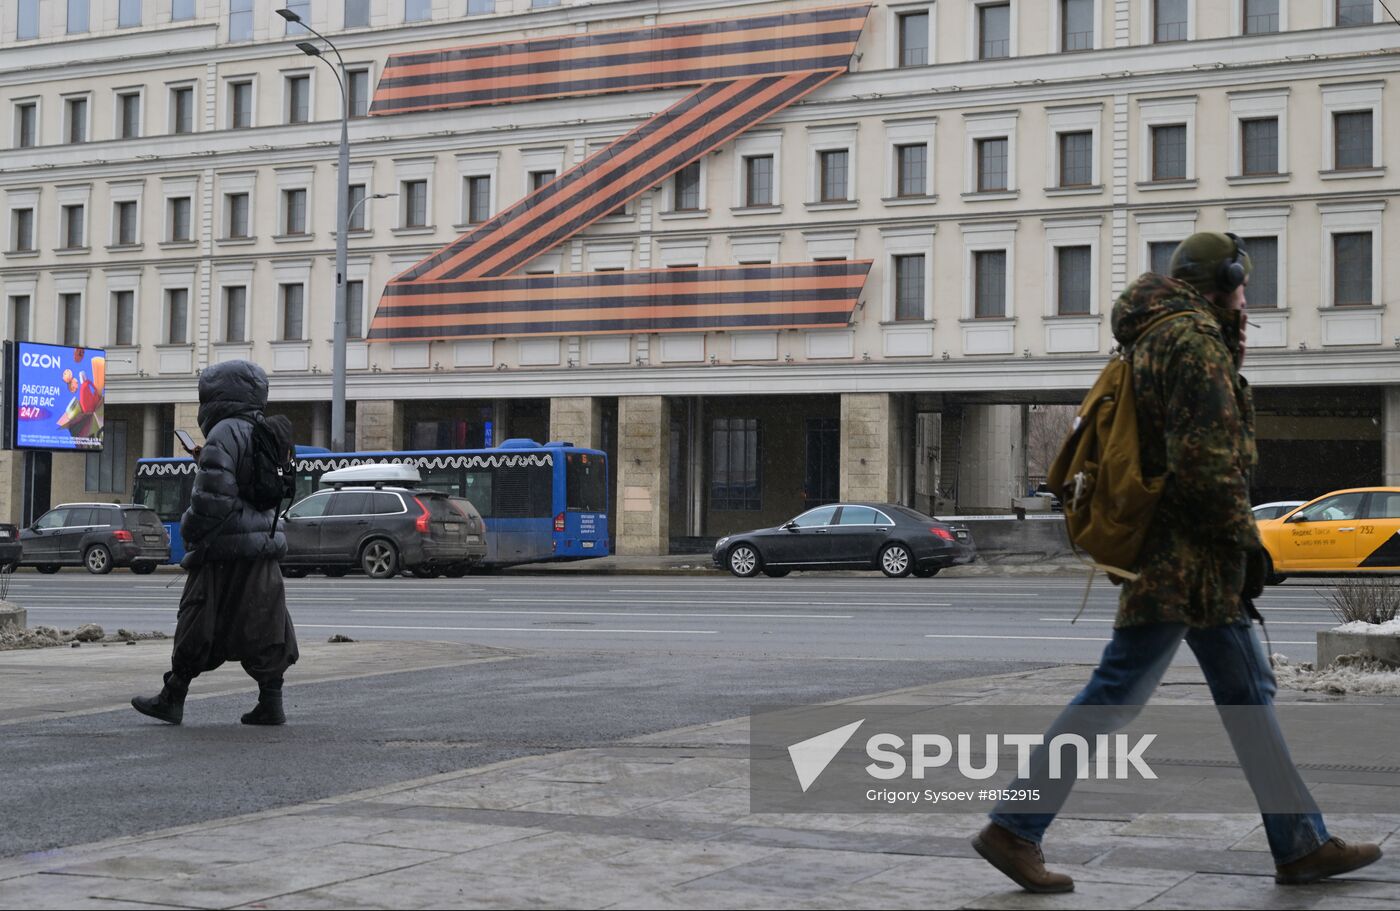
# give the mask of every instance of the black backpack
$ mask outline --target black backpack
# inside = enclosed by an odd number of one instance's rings
[[[295,492],[295,476],[293,432],[291,421],[283,415],[258,416],[254,419],[246,486],[239,494],[256,509],[262,511],[278,509],[285,500],[293,499]]]

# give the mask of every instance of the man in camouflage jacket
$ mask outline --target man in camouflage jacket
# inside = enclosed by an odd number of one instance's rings
[[[1242,242],[1233,235],[1206,232],[1192,235],[1173,252],[1170,277],[1144,273],[1118,297],[1112,316],[1113,334],[1131,361],[1143,476],[1165,478],[1164,493],[1151,519],[1134,580],[1123,583],[1113,636],[1090,680],[1042,738],[1047,745],[1059,734],[1077,734],[1089,742],[1130,722],[1153,693],[1183,640],[1192,648],[1217,704],[1255,707],[1256,711],[1222,715],[1244,771],[1262,805],[1286,805],[1295,811],[1264,813],[1264,827],[1276,866],[1277,884],[1305,884],[1365,866],[1381,857],[1377,845],[1350,845],[1331,837],[1291,759],[1272,708],[1276,685],[1268,660],[1253,631],[1244,606],[1262,591],[1263,553],[1249,501],[1249,479],[1257,461],[1250,390],[1239,370],[1245,355],[1245,293],[1250,263]],[[981,855],[1029,892],[1071,892],[1072,878],[1046,869],[1039,844],[1073,786],[1073,776],[1049,777],[1048,752],[1043,746],[1031,757],[1030,774],[1012,783],[1010,790],[1039,794],[1038,799],[1001,803],[972,844]]]

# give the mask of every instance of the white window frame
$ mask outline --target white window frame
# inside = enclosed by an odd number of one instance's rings
[[[254,338],[252,325],[253,309],[252,302],[254,293],[255,263],[237,263],[219,266],[216,273],[215,292],[217,296],[216,306],[217,332],[218,344],[238,346],[251,346]],[[232,287],[241,287],[246,288],[243,333],[244,341],[230,341],[227,336],[228,318],[226,289]]]
[[[364,161],[350,163],[348,184],[352,186],[357,185],[363,185],[365,189],[365,202],[360,206],[359,211],[362,219],[363,229],[351,229],[351,236],[361,233],[370,234],[374,229],[373,218],[375,189],[373,181],[374,161]],[[347,210],[347,217],[351,214]]]
[[[884,120],[887,168],[885,176],[882,201],[886,204],[907,204],[911,202],[929,203],[936,200],[934,176],[936,172],[935,165],[937,117],[926,117],[913,120]],[[925,144],[926,150],[925,196],[902,197],[898,196],[899,166],[899,146]]]
[[[459,219],[454,229],[465,230],[475,226],[470,221],[470,200],[467,179],[484,177],[489,179],[488,209],[487,218],[494,217],[498,212],[499,172],[500,152],[490,152],[488,153],[460,153],[456,157],[460,191],[459,210]]]
[[[435,230],[434,195],[434,173],[436,169],[436,159],[432,157],[420,157],[408,159],[394,159],[396,191],[399,195],[398,216],[395,232],[421,232],[425,233]],[[406,182],[426,180],[425,225],[411,227],[406,224],[409,202],[407,194],[402,191]]]
[[[1046,108],[1046,113],[1052,148],[1047,158],[1046,193],[1053,195],[1072,195],[1103,192],[1103,182],[1101,170],[1103,103],[1091,103]],[[1091,132],[1091,181],[1088,187],[1061,187],[1059,183],[1061,168],[1060,134]]]
[[[217,174],[217,186],[220,211],[219,215],[220,221],[216,236],[221,241],[232,241],[236,243],[245,243],[255,238],[257,223],[255,217],[257,171],[223,173]],[[250,233],[245,237],[232,238],[229,234],[230,216],[228,201],[229,195],[247,193],[249,202],[248,209],[248,228]]]
[[[634,243],[631,239],[623,240],[608,239],[585,241],[584,246],[585,271],[626,271],[634,268]]]
[[[1013,198],[1020,193],[1017,163],[1017,126],[1019,110],[972,113],[963,114],[965,139],[964,198],[999,199]],[[978,140],[1004,138],[1007,142],[1007,185],[1005,190],[978,191],[979,162],[977,144]]]
[[[1196,158],[1196,111],[1198,95],[1146,99],[1139,99],[1138,104],[1140,163],[1140,177],[1137,189],[1142,190],[1177,188],[1197,181]],[[1153,181],[1153,154],[1152,131],[1153,127],[1180,125],[1184,124],[1186,129],[1186,171],[1184,179]]]
[[[95,141],[92,134],[93,118],[93,100],[91,91],[67,93],[60,96],[62,113],[62,119],[60,135],[64,144],[72,144],[70,136],[68,132],[70,120],[69,113],[69,105],[71,101],[82,100],[86,102],[85,112],[84,133],[85,137],[84,142],[89,143]]]
[[[1337,27],[1335,0],[1325,0],[1325,27],[1332,28]],[[1381,22],[1388,22],[1381,4],[1378,0],[1373,0],[1372,9],[1373,24]]]
[[[1322,248],[1320,276],[1321,284],[1319,298],[1323,301],[1322,310],[1332,312],[1351,312],[1382,309],[1384,305],[1382,273],[1384,264],[1383,215],[1387,204],[1383,199],[1317,204],[1321,218]],[[1334,291],[1333,235],[1359,232],[1370,232],[1372,237],[1372,284],[1371,295],[1372,305],[1368,308],[1347,307],[1337,308],[1332,298]]]
[[[146,95],[145,86],[125,86],[112,89],[113,109],[113,127],[112,134],[113,138],[118,140],[129,139],[139,139],[147,136],[147,118]],[[121,132],[123,123],[122,110],[122,101],[124,97],[133,95],[137,96],[138,112],[137,134],[132,137],[123,137]]]
[[[813,262],[820,261],[849,260],[855,259],[855,254],[858,231],[853,228],[825,228],[805,231],[803,236],[806,247],[806,259]]]
[[[291,125],[295,122],[290,120],[291,110],[291,79],[304,77],[308,79],[307,87],[307,121],[294,123],[303,126],[316,122],[317,72],[315,68],[304,67],[285,69],[280,71],[283,86],[282,97],[282,115],[280,123],[284,125]]]
[[[37,256],[40,249],[40,212],[41,188],[25,188],[6,190],[7,199],[5,224],[6,242],[4,251],[6,255]],[[19,251],[15,249],[17,239],[14,235],[15,220],[14,211],[26,209],[31,210],[31,250]]]
[[[167,106],[166,131],[168,135],[193,135],[200,132],[200,83],[196,80],[178,80],[166,83],[166,102]],[[175,102],[176,91],[187,88],[191,90],[191,132],[187,134],[179,134],[175,132],[177,108]]]
[[[736,264],[773,264],[782,262],[781,245],[783,237],[781,233],[768,233],[759,235],[730,235],[731,256]]]
[[[746,134],[735,141],[733,180],[734,184],[733,209],[737,213],[752,212],[770,213],[782,210],[782,179],[783,175],[782,158],[783,133],[779,130],[768,130],[763,132]],[[745,162],[747,158],[771,156],[773,160],[773,193],[769,205],[751,207],[746,205],[746,175]]]
[[[347,74],[362,72],[366,73],[366,89],[368,94],[366,100],[366,113],[362,115],[351,114],[351,119],[361,119],[369,117],[369,110],[372,105],[375,86],[375,67],[373,62],[366,61],[357,63],[348,64],[346,68]],[[347,77],[346,91],[347,95],[346,101],[348,101],[349,81]]]
[[[11,137],[10,148],[15,149],[20,149],[20,107],[33,104],[35,110],[34,121],[34,136],[35,142],[33,148],[37,148],[43,145],[42,129],[43,117],[43,101],[41,96],[28,96],[13,99],[11,103]]]
[[[705,155],[690,163],[698,165],[699,180],[698,185],[699,208],[695,209],[677,210],[676,181],[679,171],[667,177],[664,183],[664,211],[660,214],[665,216],[700,217],[708,213],[708,186],[706,161],[709,156]]]
[[[363,290],[361,305],[361,325],[364,335],[350,338],[352,342],[364,343],[364,339],[368,334],[374,309],[372,305],[370,293],[373,257],[367,255],[353,256],[347,260],[346,277],[347,287],[349,282],[361,282]],[[347,310],[347,329],[349,324],[349,314]],[[332,259],[331,264],[332,271],[334,267]],[[347,308],[349,303],[347,293]]]
[[[532,175],[537,172],[546,171],[553,171],[556,179],[563,174],[565,167],[565,148],[556,146],[544,148],[530,148],[521,150],[521,199],[535,192],[532,183]]]
[[[314,218],[314,168],[305,166],[275,168],[275,174],[278,196],[278,217],[276,238],[290,240],[306,240],[315,237]],[[287,220],[287,191],[301,190],[305,192],[306,206],[306,217],[303,234],[286,234]]]
[[[937,64],[937,2],[915,2],[890,5],[889,34],[887,44],[887,59],[889,63],[889,69],[912,69],[900,66],[900,17],[909,14],[922,12],[927,14],[928,28],[928,65]]]
[[[919,225],[915,226],[882,229],[881,234],[885,255],[883,264],[885,273],[882,301],[882,324],[908,327],[923,324],[932,324],[934,308],[934,241],[936,233],[936,225]],[[922,254],[925,258],[924,276],[923,309],[922,319],[896,321],[896,257]]]
[[[309,259],[273,263],[274,277],[273,287],[276,300],[275,312],[276,320],[268,336],[275,345],[296,346],[309,346],[313,337],[313,328],[317,325],[313,318],[311,283],[313,264]],[[285,324],[284,301],[282,285],[302,285],[302,339],[282,339],[282,332]],[[250,285],[250,301],[249,305],[250,319],[254,308],[252,301],[254,293]]]
[[[1041,220],[1045,236],[1046,252],[1044,275],[1045,297],[1044,316],[1059,319],[1083,319],[1100,317],[1102,310],[1100,291],[1101,244],[1103,216],[1045,218]],[[1090,247],[1090,300],[1088,313],[1061,315],[1058,311],[1059,278],[1058,273],[1058,250],[1063,247],[1086,247]]]
[[[76,294],[79,298],[78,340],[80,344],[87,341],[89,314],[87,304],[87,294],[88,272],[85,270],[80,272],[54,275],[54,331],[53,338],[61,344],[64,338],[65,318],[63,303],[63,295]],[[31,323],[35,317],[36,301],[31,297]]]
[[[259,84],[257,74],[251,73],[225,76],[223,80],[222,104],[223,110],[223,129],[231,131],[237,129],[255,129],[259,126],[258,107]],[[233,85],[242,83],[250,84],[250,96],[249,127],[234,127],[233,122],[234,107],[233,102]]]
[[[1006,320],[1016,320],[1016,236],[1018,224],[1014,222],[967,223],[960,226],[962,232],[964,265],[962,319],[980,324]],[[975,316],[975,253],[994,251],[1006,251],[1006,291],[1005,312],[1002,317],[979,318]]]
[[[1140,44],[1151,46],[1156,44],[1155,37],[1155,7],[1157,0],[1140,0],[1141,30],[1141,39]],[[1197,25],[1199,20],[1197,6],[1197,0],[1187,0],[1187,33],[1186,42],[1197,40]],[[1178,42],[1168,42],[1173,44]]]
[[[89,249],[92,229],[91,220],[91,184],[59,186],[55,189],[59,215],[58,221],[58,235],[55,250],[64,250]],[[83,206],[83,220],[81,241],[78,247],[70,247],[66,245],[67,226],[63,215],[64,209],[69,206]]]
[[[1228,230],[1245,240],[1247,246],[1249,238],[1272,237],[1277,241],[1279,273],[1276,277],[1277,297],[1277,307],[1252,312],[1256,314],[1282,313],[1288,311],[1288,267],[1287,226],[1291,207],[1287,205],[1268,205],[1264,206],[1242,206],[1225,209]]]
[[[140,290],[142,270],[138,268],[121,268],[105,271],[105,283],[108,294],[108,315],[106,339],[109,347],[139,347],[141,343],[141,318],[142,302]],[[118,345],[116,341],[116,334],[118,326],[115,296],[118,292],[130,292],[132,296],[132,341],[130,346]]]
[[[1280,87],[1260,90],[1246,90],[1227,93],[1230,107],[1230,156],[1231,165],[1229,180],[1233,182],[1275,182],[1289,179],[1288,135],[1288,111],[1290,88]],[[1243,145],[1242,128],[1245,120],[1276,118],[1278,122],[1278,175],[1243,175]]]
[[[982,7],[990,6],[1009,5],[1009,49],[1008,56],[1004,58],[986,58],[990,60],[1010,60],[1019,56],[1018,27],[1019,0],[975,0],[968,6],[967,33],[968,60],[972,62],[986,62],[980,55],[981,38],[980,33],[980,12]]]
[[[1324,179],[1342,179],[1376,176],[1384,171],[1383,145],[1382,100],[1383,80],[1362,82],[1324,84],[1320,86],[1324,111],[1322,160],[1324,165],[1320,175]],[[1335,149],[1335,126],[1334,115],[1341,113],[1368,111],[1372,114],[1372,168],[1340,171],[1336,170]]]
[[[1085,51],[1064,51],[1061,47],[1062,16],[1060,0],[1051,0],[1051,18],[1049,42],[1046,52],[1053,54],[1077,54],[1104,49],[1102,30],[1102,0],[1093,0],[1093,34],[1091,48]]]
[[[858,124],[853,124],[809,126],[807,130],[807,143],[809,151],[808,207],[822,208],[857,206],[859,201],[857,189],[859,171],[858,156]],[[845,151],[848,157],[846,193],[844,199],[826,200],[821,199],[822,180],[821,159],[822,152]]]
[[[1244,30],[1246,0],[1233,0],[1231,7],[1231,35],[1243,37],[1257,37],[1255,36],[1246,36]],[[1279,34],[1287,31],[1289,26],[1288,19],[1289,0],[1278,0],[1279,12]],[[1334,6],[1330,7],[1335,10]]]
[[[161,316],[157,346],[169,348],[192,348],[197,330],[196,323],[196,307],[197,267],[184,265],[159,269],[160,298]],[[172,341],[168,338],[168,330],[170,322],[170,291],[184,290],[186,294],[185,337],[184,342]]]
[[[132,202],[136,203],[136,241],[125,249],[130,249],[144,245],[141,227],[143,212],[144,178],[139,180],[115,182],[109,185],[109,194],[112,210],[110,246],[120,246],[119,221],[116,208],[119,203]]]
[[[32,272],[19,275],[5,275],[2,285],[3,298],[0,302],[3,306],[4,322],[0,327],[0,331],[7,335],[13,323],[14,315],[11,309],[13,305],[12,297],[27,297],[29,302],[27,325],[23,326],[25,339],[33,339],[35,319],[38,278]]]
[[[1150,243],[1170,242],[1179,243],[1195,232],[1198,214],[1195,210],[1185,211],[1136,213],[1135,217],[1138,237],[1138,268],[1134,275],[1149,271],[1151,266]]]
[[[700,268],[706,266],[707,252],[710,242],[709,236],[687,237],[664,236],[657,238],[657,260],[662,268],[683,267],[691,267]]]
[[[161,243],[181,245],[197,243],[199,238],[198,213],[196,207],[198,198],[199,176],[180,176],[162,179],[162,220]],[[180,197],[188,197],[190,201],[190,239],[185,241],[176,241],[172,239],[171,208],[171,200]]]

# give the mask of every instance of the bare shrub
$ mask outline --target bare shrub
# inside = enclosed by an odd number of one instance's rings
[[[1345,623],[1360,621],[1375,624],[1387,623],[1400,615],[1400,578],[1389,576],[1373,576],[1339,581],[1327,594],[1328,607],[1338,619]]]

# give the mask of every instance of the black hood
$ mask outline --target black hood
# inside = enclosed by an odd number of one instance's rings
[[[251,417],[263,411],[268,399],[268,382],[266,372],[254,363],[244,360],[234,360],[220,363],[204,370],[200,375],[198,421],[201,432],[207,437],[219,422],[230,417]]]

